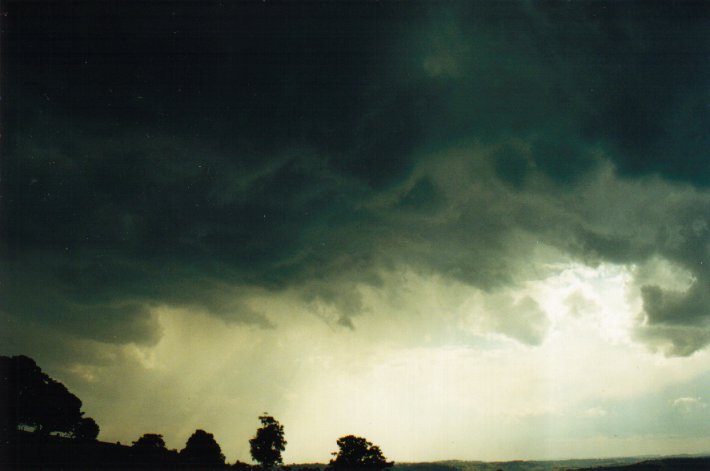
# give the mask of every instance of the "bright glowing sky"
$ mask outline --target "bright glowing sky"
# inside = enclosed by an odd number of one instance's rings
[[[708,11],[696,2],[650,5],[645,2],[411,2],[346,3],[212,2],[85,3],[67,8],[10,1],[3,8],[3,140],[0,354],[26,354],[83,400],[85,412],[100,424],[100,440],[130,442],[147,432],[163,434],[169,447],[180,449],[197,427],[213,433],[229,461],[249,461],[248,443],[263,411],[273,415],[286,427],[286,462],[327,461],[339,436],[364,435],[394,461],[453,459],[503,460],[710,452],[710,141],[710,80]]]

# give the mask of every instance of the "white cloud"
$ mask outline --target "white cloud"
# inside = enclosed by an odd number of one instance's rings
[[[707,408],[706,402],[699,397],[680,397],[672,401],[672,408],[684,414],[687,414]]]

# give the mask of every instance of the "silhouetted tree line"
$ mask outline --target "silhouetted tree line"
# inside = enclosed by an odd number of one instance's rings
[[[283,426],[273,417],[265,413],[259,417],[261,425],[253,438],[249,440],[251,458],[259,465],[252,465],[238,461],[229,466],[213,434],[198,429],[188,439],[184,448],[180,451],[167,449],[162,434],[146,433],[133,442],[131,447],[96,441],[100,428],[93,419],[83,416],[81,401],[62,384],[43,373],[31,358],[24,356],[0,357],[0,404],[1,410],[0,469],[58,468],[67,469],[83,468],[158,469],[217,469],[229,467],[236,470],[276,469],[291,470],[289,466],[283,466],[282,454],[286,446]],[[338,451],[334,453],[326,469],[335,470],[384,470],[395,464],[386,460],[379,447],[360,437],[349,435],[337,440]],[[302,471],[321,468],[297,467]]]

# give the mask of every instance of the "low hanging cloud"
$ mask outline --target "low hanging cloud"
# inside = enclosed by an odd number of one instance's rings
[[[342,28],[334,28],[326,14],[288,23],[263,24],[251,40],[239,36],[243,14],[236,5],[220,13],[234,28],[193,27],[188,5],[174,15],[176,24],[155,26],[152,54],[166,67],[162,70],[144,53],[117,71],[117,59],[139,45],[122,44],[115,50],[91,38],[101,30],[141,34],[146,24],[123,24],[129,13],[76,34],[67,26],[14,38],[6,53],[17,74],[7,80],[13,94],[2,106],[16,117],[6,130],[4,176],[2,314],[100,342],[154,344],[162,334],[150,311],[160,306],[194,308],[229,322],[278,329],[268,312],[254,311],[244,300],[250,290],[295,291],[328,323],[354,329],[364,309],[359,286],[382,287],[387,274],[410,270],[459,282],[494,295],[532,279],[548,260],[535,254],[542,246],[589,265],[606,262],[635,266],[660,258],[688,272],[693,284],[681,292],[647,282],[638,287],[644,304],[636,338],[671,355],[689,355],[710,343],[709,250],[710,167],[703,124],[710,122],[707,100],[710,68],[700,47],[708,34],[696,5],[638,7],[645,13],[632,14],[620,5],[588,3],[582,7],[518,4],[510,6],[453,4],[445,9],[383,6],[340,19]],[[495,330],[530,346],[544,342],[548,319],[532,298],[499,307]],[[72,62],[59,53],[86,48],[92,62]],[[263,21],[265,9],[297,6],[249,6],[247,17]],[[179,74],[181,60],[195,61],[196,76]],[[52,61],[34,61],[26,52],[37,48]],[[49,34],[73,39],[67,42],[41,42]],[[659,28],[643,21],[649,14],[663,23]],[[398,27],[381,28],[380,14]],[[284,49],[300,60],[284,60]],[[170,40],[178,29],[186,36]],[[380,31],[376,39],[362,32]]]
[[[526,297],[520,300],[500,303],[492,302],[489,308],[492,325],[492,331],[497,332],[517,340],[522,343],[534,346],[540,345],[545,338],[549,325],[549,321],[545,313],[540,307],[534,299]]]

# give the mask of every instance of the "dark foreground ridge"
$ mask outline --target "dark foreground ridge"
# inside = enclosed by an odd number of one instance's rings
[[[19,431],[2,444],[2,456],[0,463],[0,469],[121,469],[161,469],[178,468],[180,464],[178,452],[173,450],[166,450],[156,453],[148,453],[129,446],[98,441],[87,442],[59,436],[50,436],[44,437],[35,433]]]
[[[1,450],[0,469],[18,470],[31,469],[123,469],[127,470],[136,469],[263,469],[246,463],[203,465],[196,466],[183,461],[177,450],[139,450],[131,446],[98,441],[86,442],[58,436],[42,437],[32,432],[17,432],[11,442],[3,441]],[[710,457],[661,458],[633,463],[634,458],[610,460],[523,461],[501,462],[468,462],[464,461],[431,463],[411,463],[394,465],[394,470],[409,471],[630,471],[710,471]],[[282,466],[278,468],[285,471],[326,470],[330,465],[320,464]],[[613,461],[627,463],[606,466]],[[373,469],[356,467],[343,469]]]
[[[11,441],[4,441],[1,448],[0,469],[187,469],[259,469],[243,463],[206,465],[198,466],[182,461],[179,452],[175,450],[140,450],[135,447],[98,441],[86,442],[58,436],[42,437],[35,433],[27,432],[17,432]],[[521,461],[488,463],[458,461],[454,462],[397,464],[393,469],[404,471],[590,471],[703,471],[710,470],[710,457],[663,458],[633,462],[640,459],[627,458],[612,460]],[[325,470],[329,465],[321,464],[284,466],[280,469],[295,471],[306,470]],[[615,465],[607,464],[616,461]]]

